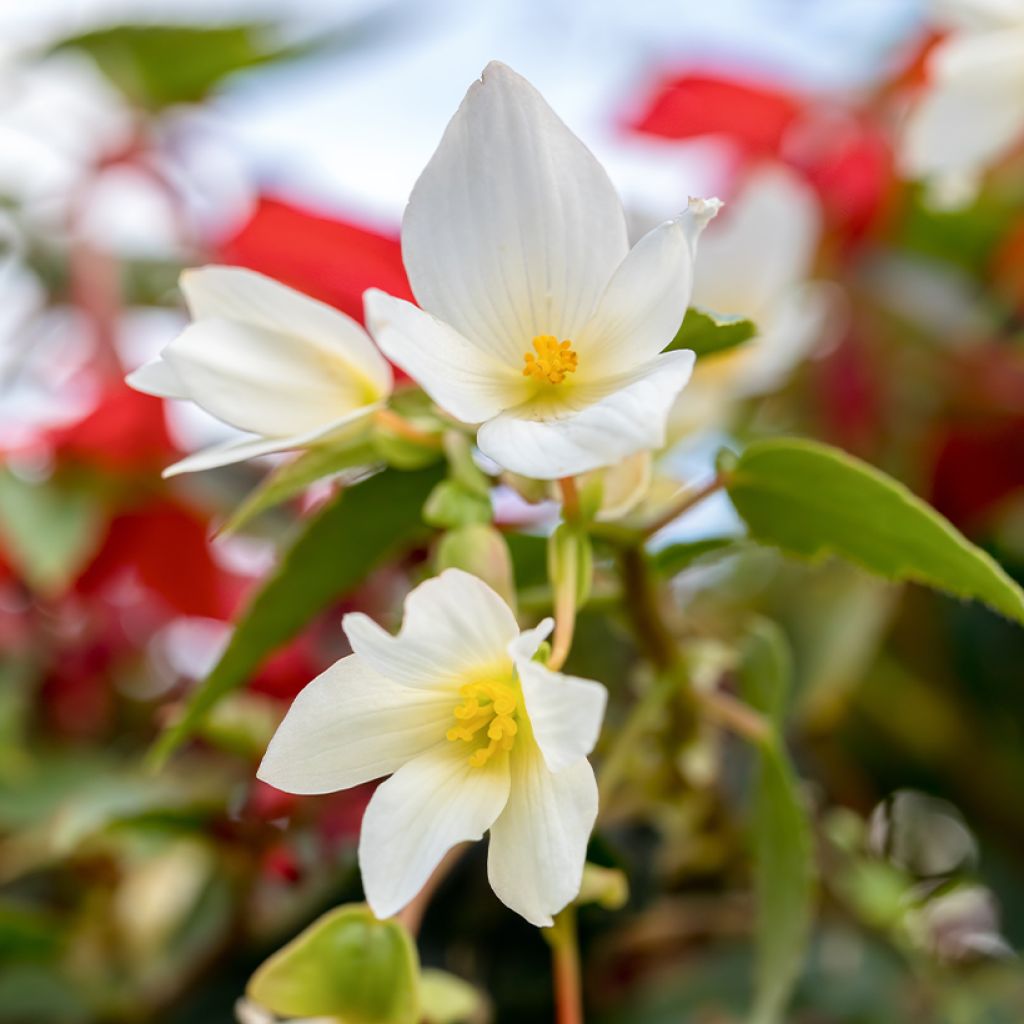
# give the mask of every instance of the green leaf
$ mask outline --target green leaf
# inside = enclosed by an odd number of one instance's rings
[[[419,1019],[418,958],[414,944],[405,929],[394,919],[379,921],[365,906],[344,906],[327,913],[270,958],[255,972],[246,990],[249,998],[277,1015],[288,1017],[331,1016],[350,1024],[416,1024]]]
[[[1024,622],[1024,592],[990,556],[964,538],[950,523],[898,482],[865,463],[834,448],[805,440],[783,439],[758,442],[748,447],[726,472],[728,494],[756,540],[815,561],[829,554],[843,557],[887,579],[908,580],[925,584],[959,597],[978,599],[1009,618]]]
[[[238,71],[303,52],[299,48],[282,46],[271,40],[272,26],[249,23],[200,27],[181,25],[123,25],[100,29],[62,40],[53,50],[75,49],[87,53],[113,85],[133,104],[154,111],[175,104],[200,102],[226,77]]]
[[[5,469],[0,469],[0,541],[13,567],[32,588],[47,596],[55,596],[61,593],[77,575],[94,553],[100,541],[104,524],[104,510],[96,495],[80,488],[72,489],[54,482],[28,483]]]
[[[284,464],[273,471],[246,497],[219,531],[218,535],[228,535],[236,532],[261,513],[299,494],[314,482],[348,469],[370,465],[376,461],[375,449],[368,443],[358,443],[340,449],[332,446],[312,448],[295,459]]]
[[[1013,223],[1015,208],[1013,204],[990,193],[982,194],[969,205],[954,209],[940,209],[928,204],[926,187],[919,186],[910,190],[902,223],[898,228],[900,247],[930,258],[957,265],[977,277],[980,269],[989,267],[993,251]]]
[[[420,999],[423,1024],[469,1024],[473,1021],[485,1019],[484,998],[471,984],[445,971],[437,969],[423,969],[420,978]]]
[[[158,739],[150,753],[151,763],[157,768],[193,732],[200,720],[225,695],[244,683],[268,655],[297,634],[315,615],[359,585],[374,568],[397,553],[414,545],[425,533],[419,514],[423,503],[442,471],[437,467],[408,473],[386,470],[346,490],[314,517],[246,608],[227,647],[214,669],[192,694],[181,717]]]
[[[756,623],[745,644],[740,680],[745,697],[775,724],[772,739],[760,748],[753,809],[754,884],[757,912],[755,931],[756,959],[754,1004],[750,1018],[751,1024],[777,1024],[785,1019],[783,1014],[803,964],[810,933],[815,875],[810,827],[799,795],[797,781],[779,731],[792,673],[789,651],[784,636],[775,624],[762,620]]]
[[[659,574],[665,577],[672,577],[709,556],[737,549],[742,546],[743,540],[734,536],[718,536],[692,541],[669,544],[652,555],[652,565]]]
[[[688,349],[694,351],[698,359],[734,348],[748,341],[756,335],[757,327],[753,322],[743,317],[725,316],[690,307],[687,311],[682,325],[666,350]]]

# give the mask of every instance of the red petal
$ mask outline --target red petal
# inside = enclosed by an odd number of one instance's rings
[[[234,235],[224,240],[215,250],[215,260],[256,270],[338,308],[361,322],[363,317],[362,295],[367,288],[378,287],[392,295],[411,300],[412,296],[402,260],[398,237],[381,234],[350,222],[317,214],[272,198],[264,197],[259,200],[251,217]]]

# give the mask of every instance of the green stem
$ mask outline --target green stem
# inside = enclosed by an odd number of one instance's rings
[[[630,754],[658,712],[669,707],[673,697],[685,696],[685,701],[676,701],[671,704],[674,721],[673,734],[684,739],[692,735],[697,723],[696,702],[688,682],[687,671],[675,639],[662,614],[661,599],[643,546],[633,545],[620,550],[620,565],[623,587],[623,607],[639,647],[658,672],[656,683],[634,704],[599,772],[600,807],[605,807],[612,793],[624,775]]]

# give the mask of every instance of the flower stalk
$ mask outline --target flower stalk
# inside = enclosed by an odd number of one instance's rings
[[[571,903],[554,918],[554,926],[545,932],[552,949],[553,975],[556,1024],[583,1024],[582,991],[579,948],[575,906]]]

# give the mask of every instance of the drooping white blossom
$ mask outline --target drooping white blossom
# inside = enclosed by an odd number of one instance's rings
[[[661,352],[675,336],[689,302],[698,234],[719,208],[718,200],[692,200],[686,212],[654,229],[629,250],[622,204],[603,168],[529,83],[502,64],[492,63],[471,87],[412,192],[402,226],[403,256],[418,307],[372,289],[365,296],[367,323],[384,352],[411,375],[443,409],[466,423],[479,424],[478,447],[507,470],[538,479],[552,479],[599,468],[664,443],[667,411],[689,378],[694,358],[690,351]]]
[[[908,117],[902,138],[900,154],[903,171],[908,177],[927,179],[939,204],[955,205],[970,198],[983,171],[1024,140],[1024,0],[935,0],[939,16],[953,26],[952,33],[936,45],[929,58],[927,69],[930,84]]]
[[[188,399],[223,422],[254,435],[195,453],[165,470],[165,475],[212,468],[265,454],[299,448],[330,439],[380,408],[393,389],[391,368],[361,326],[345,314],[258,273],[240,268],[210,266],[184,272],[180,284],[194,321],[156,357],[128,376],[128,383],[137,390],[167,398]]]
[[[290,793],[313,794],[342,790],[389,774],[373,795],[361,826],[359,859],[367,902],[379,918],[395,914],[418,893],[447,851],[460,842],[480,839],[489,829],[488,875],[497,897],[533,924],[544,927],[579,891],[588,839],[597,813],[597,788],[587,756],[597,740],[607,694],[600,684],[552,671],[532,658],[551,627],[550,620],[522,633],[506,603],[477,577],[452,568],[418,586],[406,599],[402,629],[394,637],[363,614],[347,614],[342,625],[354,652],[323,673],[299,694],[272,740],[257,774],[263,781]]]

